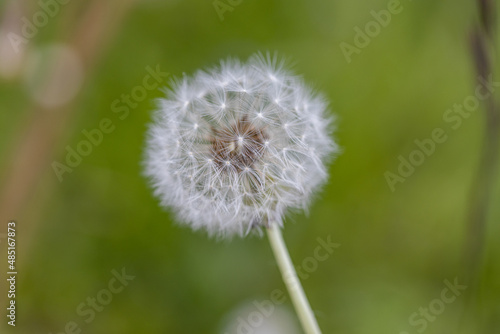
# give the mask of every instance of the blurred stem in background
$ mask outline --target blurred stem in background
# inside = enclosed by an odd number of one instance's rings
[[[0,185],[0,219],[4,222],[10,220],[17,220],[26,215],[25,209],[36,193],[40,180],[49,170],[55,154],[59,148],[64,147],[64,135],[78,108],[76,102],[78,95],[65,103],[50,107],[42,105],[35,101],[28,107],[30,111],[21,127],[18,138],[15,138],[8,158],[9,164],[2,177],[2,181]],[[83,83],[92,74],[92,70],[127,13],[136,0],[117,0],[109,1],[95,0],[88,2],[75,12],[66,7],[61,8],[60,14],[63,22],[69,22],[75,29],[68,29],[67,25],[61,24],[58,36],[69,49],[73,50],[78,57],[83,68]],[[60,92],[73,73],[61,70],[60,64],[63,60],[56,57],[48,60],[47,71],[41,81],[41,85],[48,90]],[[32,17],[24,7],[14,6],[12,1],[4,5],[6,10],[2,18],[10,25],[0,24],[0,33],[8,33],[14,31],[20,33],[21,29],[13,25],[22,23],[21,18],[25,16]],[[36,229],[36,222],[23,221],[23,245],[30,245]],[[34,40],[22,46],[22,54],[28,55],[36,48]],[[0,304],[4,302],[5,295],[0,295]],[[1,281],[0,288],[4,287],[5,283]],[[4,48],[12,45],[3,45]],[[4,50],[3,55],[9,50]]]
[[[50,108],[42,106],[35,102],[30,108],[32,110],[24,125],[25,129],[21,131],[22,135],[18,137],[18,142],[13,145],[14,149],[11,151],[10,164],[6,171],[0,192],[0,212],[2,220],[16,219],[33,192],[43,172],[48,170],[53,157],[55,147],[59,146],[65,127],[69,121],[69,117],[76,109],[74,99],[65,104]],[[75,28],[71,33],[66,44],[78,54],[82,63],[87,78],[90,73],[100,55],[130,6],[136,0],[118,0],[107,2],[96,0],[88,3]],[[55,90],[65,84],[65,76],[72,73],[56,73],[48,71],[41,85],[52,85]],[[56,72],[59,59],[51,59],[48,67]],[[32,40],[25,51],[30,52]]]
[[[464,276],[467,280],[467,285],[471,287],[469,291],[469,307],[473,307],[476,298],[483,258],[488,212],[490,207],[492,191],[496,181],[498,166],[500,143],[500,111],[497,104],[494,92],[484,101],[485,113],[484,136],[477,173],[472,185],[469,201],[469,209],[467,220],[464,261]],[[480,24],[473,31],[471,35],[471,45],[472,59],[474,63],[477,77],[488,80],[491,75],[494,79],[494,64],[496,53],[495,37],[496,33],[496,7],[495,0],[476,0],[479,10]],[[479,84],[485,88],[485,80],[478,80]]]

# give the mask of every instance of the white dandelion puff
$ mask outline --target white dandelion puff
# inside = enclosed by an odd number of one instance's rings
[[[281,225],[287,209],[305,209],[313,194],[327,178],[325,163],[331,155],[337,151],[337,146],[330,137],[331,117],[327,116],[327,104],[323,98],[315,94],[296,76],[285,70],[284,62],[275,57],[259,55],[252,56],[246,64],[233,60],[222,61],[219,66],[208,71],[199,71],[192,77],[185,77],[173,83],[173,88],[167,92],[167,98],[161,100],[148,134],[146,158],[146,171],[156,195],[164,206],[172,208],[177,214],[179,221],[195,229],[205,229],[210,235],[227,236],[237,235],[241,236],[272,221]]]
[[[306,209],[313,195],[327,179],[326,163],[339,149],[330,136],[332,118],[327,115],[327,102],[304,84],[302,80],[285,69],[285,63],[276,56],[256,54],[245,63],[229,59],[209,71],[199,71],[192,77],[186,77],[174,82],[165,99],[161,100],[148,134],[145,164],[145,173],[162,205],[174,209],[180,222],[195,230],[204,229],[211,235],[222,237],[242,236],[265,227],[278,264],[305,332],[311,334],[321,333],[291,261],[280,231],[285,213],[290,209]]]

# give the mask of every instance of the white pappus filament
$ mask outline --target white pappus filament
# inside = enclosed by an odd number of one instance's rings
[[[256,54],[245,63],[230,59],[207,71],[199,71],[191,77],[186,77],[174,82],[165,99],[161,99],[153,121],[149,128],[145,158],[145,173],[162,205],[174,209],[180,222],[196,229],[206,229],[210,235],[226,236],[245,235],[272,221],[281,224],[288,208],[306,209],[312,195],[327,178],[325,163],[339,149],[330,136],[332,118],[327,116],[327,104],[324,99],[311,91],[299,77],[293,75],[284,68],[284,63],[275,56]]]

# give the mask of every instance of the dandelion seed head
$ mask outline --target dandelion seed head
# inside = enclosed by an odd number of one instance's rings
[[[205,229],[210,235],[227,236],[243,236],[273,222],[281,224],[288,209],[301,209],[306,208],[312,196],[327,179],[326,164],[338,149],[330,134],[331,118],[327,116],[327,105],[324,99],[311,91],[299,77],[293,75],[285,69],[284,63],[275,56],[256,54],[245,63],[234,60],[222,61],[219,66],[207,71],[199,71],[192,76],[173,83],[165,99],[161,99],[152,124],[149,128],[145,158],[145,173],[162,205],[173,209],[181,223],[196,229]]]

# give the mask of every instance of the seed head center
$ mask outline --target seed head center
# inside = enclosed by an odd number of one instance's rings
[[[266,140],[267,136],[263,128],[256,127],[252,124],[244,117],[233,124],[233,125],[220,128],[212,128],[211,149],[214,161],[221,167],[233,166],[239,172],[253,168],[256,162],[264,155],[263,144]]]

